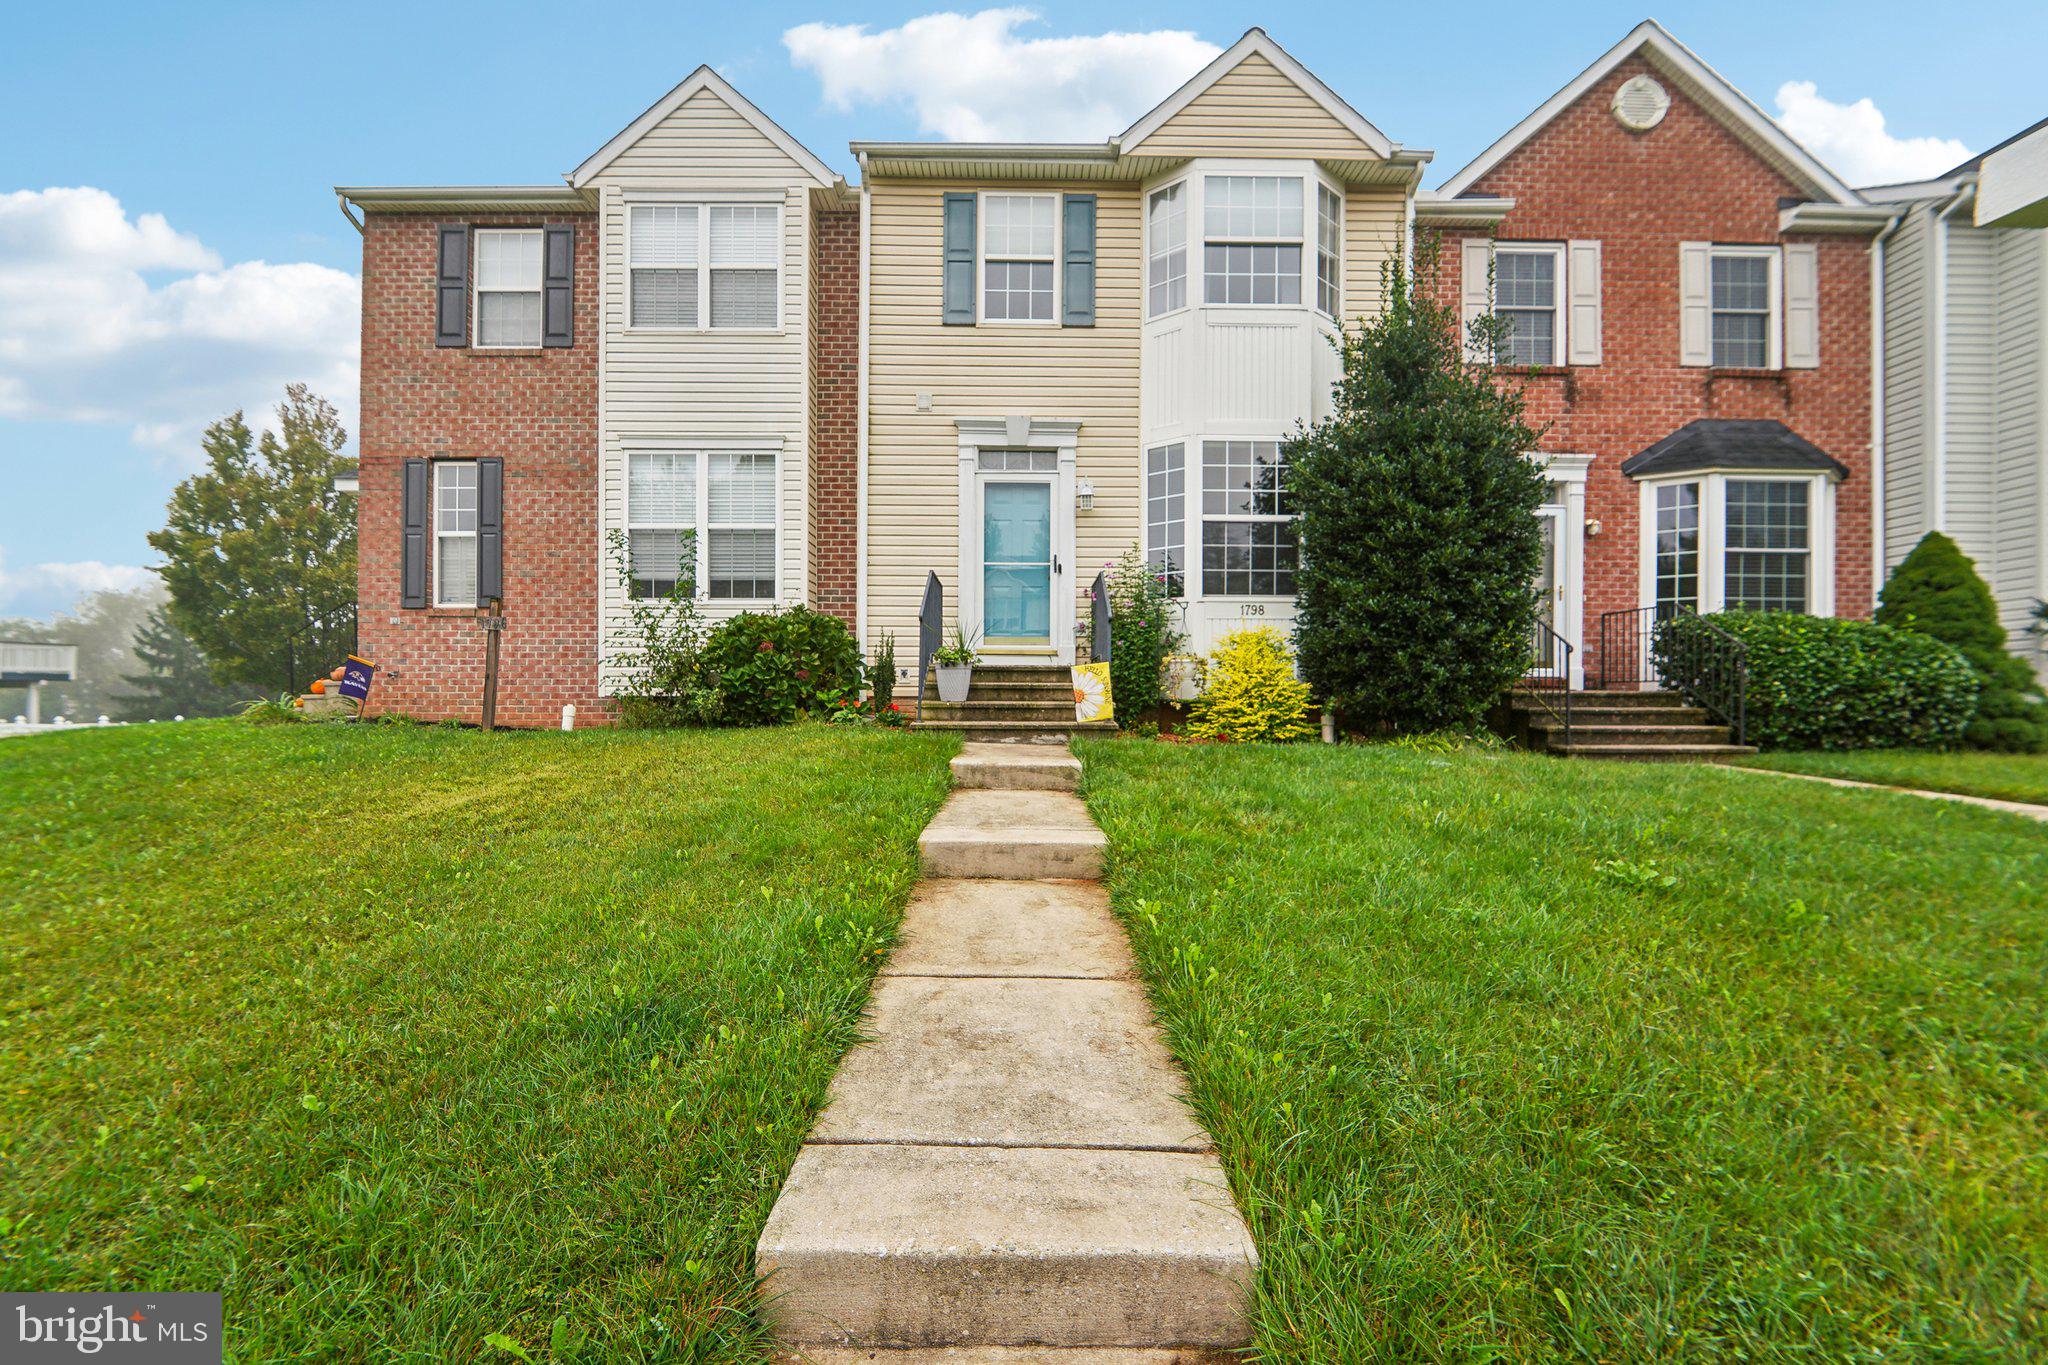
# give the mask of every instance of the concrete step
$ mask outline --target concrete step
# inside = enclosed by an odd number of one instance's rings
[[[1018,879],[1100,879],[1106,840],[1077,796],[1051,791],[959,790],[952,794],[919,838],[922,863],[926,876]]]
[[[969,700],[1063,700],[1071,704],[1074,689],[1071,676],[1064,674],[1056,679],[1018,679],[1000,675],[985,676],[978,672],[969,688]],[[936,696],[935,686],[927,694],[928,701]]]
[[[1098,883],[975,879],[949,880],[929,879],[919,885],[905,911],[896,948],[881,970],[881,976],[1011,977],[1117,979],[1132,977],[1133,966],[1126,938],[1110,910],[1107,891]]]
[[[1562,756],[1651,762],[1720,761],[1757,753],[1756,747],[1727,744],[1688,745],[1623,745],[1581,744],[1576,742],[1570,746],[1555,746],[1549,752]]]
[[[1074,724],[1076,707],[1070,688],[1066,693],[1047,699],[1028,700],[1006,699],[989,700],[974,695],[965,703],[935,703],[928,700],[923,711],[925,720],[949,720],[989,722],[1026,721],[1057,726]]]
[[[778,1365],[1243,1365],[1243,1355],[1234,1351],[1200,1348],[1086,1347],[1067,1348],[1031,1346],[892,1348],[815,1346],[778,1352]]]
[[[955,787],[975,789],[1076,791],[1081,773],[1080,761],[1062,747],[969,743],[950,762]]]
[[[876,1346],[1234,1346],[1249,1340],[1247,1300],[1257,1256],[1213,1154],[1157,1151],[818,1144],[803,1147],[757,1244],[756,1268],[766,1276],[763,1310],[783,1342]]]
[[[1598,701],[1574,699],[1571,708],[1573,724],[1630,724],[1681,725],[1713,723],[1710,714],[1704,708],[1685,706],[1661,706],[1653,707],[1617,706]],[[1515,708],[1516,718],[1527,724],[1555,720],[1551,709],[1531,704],[1518,704]]]
[[[869,1143],[1206,1151],[1213,1147],[1186,1105],[1173,1064],[1150,1018],[1148,1002],[1137,983],[1121,980],[972,979],[893,976],[876,981],[865,1018],[866,1040],[848,1052],[829,1089],[827,1104],[809,1139],[812,1143]]]
[[[1070,720],[1063,724],[1055,725],[1034,721],[1003,721],[928,719],[913,722],[911,728],[915,730],[953,732],[970,742],[1027,742],[1063,745],[1072,734],[1114,735],[1118,729],[1113,721],[1080,723]],[[933,714],[928,706],[927,715]]]
[[[1582,705],[1592,705],[1632,709],[1682,708],[1689,705],[1682,693],[1667,691],[1591,690],[1571,692],[1574,709]],[[1509,694],[1510,703],[1517,708],[1541,708],[1546,701],[1552,705],[1560,705],[1563,693],[1553,689],[1517,689]]]
[[[1615,723],[1586,723],[1574,712],[1569,733],[1574,745],[1680,746],[1725,745],[1731,740],[1731,726],[1709,724]],[[1567,732],[1563,722],[1547,716],[1528,720],[1528,728],[1536,742],[1554,747],[1563,742]]]

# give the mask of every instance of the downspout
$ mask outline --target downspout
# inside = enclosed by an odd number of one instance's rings
[[[337,200],[339,208],[343,215],[355,229],[360,236],[365,232],[365,223],[350,212],[348,198],[344,195],[337,192]]]
[[[858,347],[856,437],[856,632],[864,650],[869,642],[869,582],[868,559],[869,531],[869,432],[871,277],[871,213],[870,174],[865,153],[857,156],[860,171]]]
[[[1886,506],[1885,451],[1886,418],[1885,243],[1905,219],[1904,212],[1894,215],[1873,240],[1871,248],[1871,285],[1872,483],[1873,610],[1886,575]]]
[[[1947,345],[1948,221],[1950,215],[1974,196],[1974,186],[1959,191],[1934,217],[1930,318],[1931,322],[1930,354],[1933,378],[1932,411],[1932,438],[1930,469],[1933,486],[1930,494],[1931,530],[1947,533],[1948,394]]]

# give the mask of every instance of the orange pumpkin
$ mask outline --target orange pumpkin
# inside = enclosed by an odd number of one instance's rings
[[[315,695],[323,695],[326,689],[326,684],[325,680],[316,680],[311,684],[310,691]]]
[[[330,672],[329,681],[339,682],[344,680],[346,676],[346,671],[345,667],[337,667]]]

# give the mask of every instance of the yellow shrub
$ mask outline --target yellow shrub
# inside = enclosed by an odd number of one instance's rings
[[[1310,687],[1294,677],[1291,654],[1283,637],[1270,626],[1235,631],[1221,639],[1208,664],[1205,690],[1191,705],[1191,720],[1187,733],[1194,738],[1282,741],[1304,739],[1314,732],[1307,716],[1310,699]]]

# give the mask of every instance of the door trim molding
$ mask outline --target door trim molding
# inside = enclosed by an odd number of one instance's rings
[[[1561,486],[1563,497],[1558,552],[1561,558],[1560,570],[1564,592],[1556,630],[1573,646],[1568,686],[1573,689],[1584,688],[1583,674],[1586,649],[1584,638],[1584,574],[1587,476],[1594,456],[1590,454],[1532,452],[1548,478]]]
[[[1052,478],[1054,552],[1061,566],[1052,583],[1053,663],[1073,663],[1075,656],[1075,478],[1080,420],[1016,415],[1004,417],[956,417],[958,449],[957,518],[959,528],[956,579],[959,624],[971,634],[979,632],[982,623],[979,506],[979,457],[982,450],[1045,449],[1057,452],[1057,469]],[[1011,654],[1002,656],[1020,661],[1045,660],[1045,655]]]

